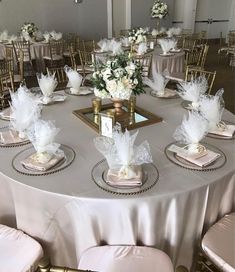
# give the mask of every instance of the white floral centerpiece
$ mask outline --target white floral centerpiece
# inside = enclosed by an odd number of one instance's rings
[[[34,23],[27,22],[23,24],[20,30],[21,30],[22,36],[27,39],[28,37],[28,40],[36,37],[36,36],[38,29],[35,25]]]
[[[151,9],[151,15],[153,18],[157,18],[162,19],[168,14],[168,5],[166,3],[159,1],[161,0],[156,0],[158,1],[155,1],[152,8]]]
[[[125,54],[122,54],[115,57],[109,59],[105,64],[101,64],[93,74],[92,79],[94,87],[94,92],[96,96],[102,98],[102,99],[109,98],[121,100],[128,100],[132,93],[136,95],[144,92],[141,73],[142,67],[136,62]]]
[[[131,30],[130,30],[128,34],[129,42],[132,44],[138,44],[144,42],[148,41],[147,40],[147,35],[148,33],[147,29],[141,28],[135,28]]]

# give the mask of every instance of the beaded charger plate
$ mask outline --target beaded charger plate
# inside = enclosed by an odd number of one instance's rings
[[[66,88],[64,91],[65,93],[70,95],[77,96],[84,96],[88,95],[93,94],[93,88],[85,86],[81,87],[80,88],[80,89],[78,93],[71,93],[70,88]]]
[[[31,142],[27,139],[22,139],[21,141],[17,142],[13,142],[5,144],[0,141],[0,147],[5,148],[17,147],[25,145],[30,143]],[[0,128],[0,133],[2,132],[6,132],[12,129],[8,126],[4,126]]]
[[[98,187],[105,191],[113,194],[122,195],[134,195],[142,193],[147,191],[151,189],[157,182],[159,178],[159,174],[158,170],[154,164],[146,164],[142,165],[143,176],[142,181],[142,185],[140,186],[133,187],[122,186],[124,187],[108,185],[107,180],[107,173],[109,168],[106,160],[104,159],[96,164],[93,168],[91,174],[92,179]]]
[[[16,155],[13,159],[12,161],[12,165],[13,169],[20,173],[24,175],[35,176],[43,176],[55,173],[61,171],[66,168],[70,166],[74,160],[76,155],[75,151],[72,148],[65,145],[61,145],[60,148],[64,153],[65,157],[55,165],[51,168],[46,171],[41,171],[29,169],[23,166],[21,162],[27,158],[31,155],[35,153],[35,151],[34,147],[32,147],[25,149],[17,154]]]
[[[208,133],[206,136],[206,137],[218,139],[227,140],[231,140],[235,139],[235,131],[231,137],[229,137],[225,136],[216,134]],[[227,125],[235,125],[234,123],[224,120],[221,120]]]
[[[179,98],[179,97],[176,91],[171,89],[165,88],[165,90],[164,95],[159,95],[155,92],[152,90],[150,93],[151,96],[162,99],[168,99]]]
[[[177,155],[177,154],[169,150],[170,146],[174,144],[180,147],[186,146],[185,145],[174,142],[165,147],[165,151],[164,151],[166,156],[170,161],[179,166],[190,170],[201,171],[211,171],[216,170],[224,166],[227,160],[226,156],[223,151],[218,148],[215,146],[202,142],[201,144],[207,148],[207,149],[219,154],[220,154],[220,157],[218,158],[210,164],[204,167],[201,167],[194,164],[178,156]]]

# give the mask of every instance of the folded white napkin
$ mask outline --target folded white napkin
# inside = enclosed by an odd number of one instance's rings
[[[24,138],[20,137],[19,138],[19,133],[17,131],[10,129],[5,131],[0,132],[0,141],[1,145],[14,144],[21,143],[25,141],[26,139],[27,141],[27,137]]]
[[[212,130],[209,131],[210,134],[213,134],[222,136],[227,137],[231,137],[229,138],[233,137],[233,136],[235,132],[235,125],[226,125],[224,129],[219,128],[221,127],[216,127],[216,129]]]
[[[111,185],[111,186],[122,187],[132,187],[141,186],[142,184],[142,171],[141,166],[135,166],[133,170],[133,171],[135,174],[135,176],[129,179],[123,179],[119,177],[119,170],[117,170],[109,169],[107,175],[107,183]]]
[[[2,119],[6,120],[10,120],[11,116],[10,118],[11,114],[11,109],[10,108],[11,107],[7,108],[0,112],[0,115]]]

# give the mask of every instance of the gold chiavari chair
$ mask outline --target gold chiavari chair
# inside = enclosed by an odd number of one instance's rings
[[[9,106],[10,94],[9,90],[15,91],[14,90],[14,86],[12,74],[11,72],[3,75],[0,75],[0,106],[1,110],[8,107]]]
[[[82,40],[80,44],[80,50],[82,51],[91,52],[95,50],[96,48],[96,44],[94,40]]]
[[[142,56],[136,56],[134,57],[135,61],[141,65],[142,67],[142,75],[143,79],[145,77],[149,77],[150,75],[151,68],[152,62],[152,58],[153,54],[146,54]]]
[[[81,65],[76,65],[76,70],[83,75],[84,80],[83,84],[85,81],[85,79],[89,81],[89,75],[90,75],[94,72],[95,68],[95,58],[93,52],[89,51],[83,51],[79,50],[79,56]]]
[[[64,67],[47,67],[47,73],[50,74],[55,74],[55,76],[57,80],[58,84],[56,88],[56,91],[64,89],[67,85],[68,83],[68,79],[64,70]]]
[[[203,70],[201,69],[197,69],[190,67],[187,66],[185,76],[185,81],[189,81],[197,78],[201,76],[204,76],[206,78],[208,85],[208,89],[207,93],[210,94],[213,86],[216,74],[216,71],[212,72]]]
[[[49,41],[49,56],[44,56],[43,58],[45,62],[47,68],[49,66],[52,67],[63,66],[64,62],[63,54],[64,50],[64,41],[62,40],[58,40],[60,41]],[[62,63],[61,64],[61,65],[58,64]]]
[[[229,32],[228,37],[228,47],[235,47],[235,32]]]
[[[200,45],[200,41],[199,39],[195,39],[191,37],[193,36],[186,36],[188,37],[184,37],[183,42],[183,46],[182,46],[185,51],[188,52],[193,51],[196,47],[199,43]]]
[[[13,47],[6,46],[5,49],[5,59],[9,60],[13,60],[14,58],[14,52]]]
[[[20,69],[22,65],[20,62],[21,60],[22,62],[22,53],[23,55],[23,70],[26,66],[26,63],[29,63],[31,68],[31,72],[34,72],[33,61],[33,59],[31,55],[30,46],[30,42],[28,41],[12,41],[13,49],[15,54],[15,58],[17,62],[18,69],[21,73]],[[23,71],[23,75],[24,73],[26,71]]]
[[[96,271],[86,270],[76,269],[66,268],[68,267],[53,266],[50,262],[50,260],[46,257],[45,257],[41,259],[39,263],[37,272],[83,272],[85,271],[90,272],[94,272]],[[98,272],[97,270],[96,272]]]
[[[203,53],[204,47],[198,47],[200,48],[195,48],[194,50],[187,52],[186,51],[185,61],[185,65],[187,66],[191,65],[192,66],[199,66],[201,59],[203,55]]]

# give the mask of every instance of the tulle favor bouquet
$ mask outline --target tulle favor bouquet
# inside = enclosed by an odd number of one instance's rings
[[[183,100],[186,100],[191,102],[191,104],[190,108],[196,110],[198,109],[200,96],[206,93],[208,86],[208,85],[207,81],[205,77],[201,76],[188,82],[180,82],[178,85],[178,93]]]
[[[152,158],[149,145],[147,141],[145,141],[138,146],[134,144],[139,131],[131,135],[127,129],[124,133],[121,130],[120,124],[114,127],[113,138],[102,137],[98,137],[94,139],[95,146],[99,152],[103,154],[107,161],[109,168],[107,176],[107,182],[114,185],[127,186],[140,186],[142,183],[142,172],[141,165],[145,163],[152,163]]]
[[[164,55],[168,54],[169,53],[171,49],[175,49],[177,44],[177,41],[172,39],[159,39],[158,42],[160,45],[162,49]]]
[[[67,76],[69,80],[69,81],[68,85],[71,87],[70,90],[71,94],[79,94],[80,92],[80,87],[82,83],[83,77],[75,70],[67,66],[65,66],[64,69]]]
[[[52,74],[43,75],[45,74],[37,74],[37,78],[39,86],[43,94],[42,102],[43,104],[47,104],[51,102],[52,100],[52,95],[57,86],[58,83],[56,78],[55,77],[55,72],[54,74],[50,75]]]
[[[55,165],[64,158],[64,152],[60,148],[60,144],[55,142],[55,138],[59,131],[59,129],[55,127],[54,123],[50,121],[38,120],[33,123],[27,131],[27,135],[29,139],[33,145],[35,149],[36,153],[34,153],[27,158],[21,162],[26,168],[41,171],[46,171]]]

